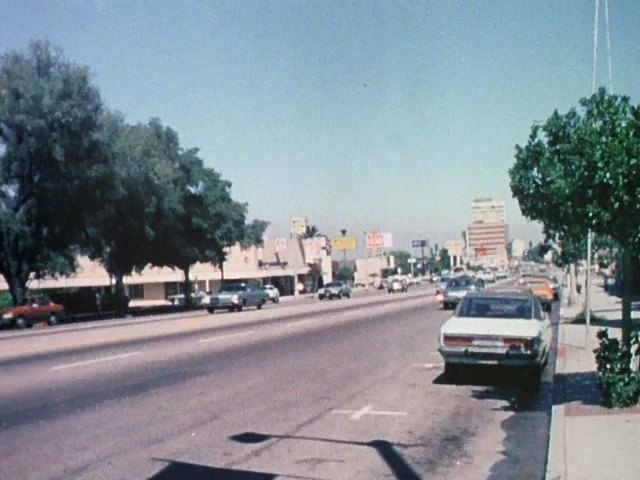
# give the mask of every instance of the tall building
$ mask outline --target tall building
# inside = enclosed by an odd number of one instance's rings
[[[497,266],[506,265],[508,261],[507,248],[507,231],[505,202],[488,198],[479,198],[472,201],[471,212],[471,224],[469,225],[467,238],[468,242],[467,249],[469,259],[472,263]]]

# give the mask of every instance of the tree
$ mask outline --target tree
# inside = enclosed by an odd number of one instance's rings
[[[352,282],[354,278],[354,274],[353,269],[347,266],[341,266],[343,267],[339,268],[335,275],[336,280]]]
[[[115,294],[119,312],[123,315],[127,305],[123,277],[134,271],[140,271],[150,262],[148,248],[155,236],[153,221],[161,215],[163,192],[156,181],[152,153],[154,149],[149,148],[149,142],[153,140],[152,132],[146,125],[127,126],[122,117],[108,112],[101,118],[101,136],[103,153],[108,157],[115,173],[112,177],[112,183],[109,187],[110,197],[95,213],[87,227],[89,241],[85,248],[90,257],[99,261],[115,281]]]
[[[411,266],[409,262],[411,255],[409,252],[396,250],[398,251],[390,251],[389,255],[394,257],[394,261],[396,268],[396,273],[399,267],[402,273],[403,274],[407,274],[411,272]]]
[[[26,52],[13,52],[0,56],[0,272],[6,280],[14,303],[21,303],[29,277],[68,273],[74,270],[77,245],[83,241],[87,220],[110,197],[108,176],[112,172],[105,157],[101,155],[97,133],[102,104],[98,91],[91,83],[89,69],[67,61],[59,50],[51,47],[48,42],[36,41],[31,44]]]
[[[523,215],[530,219],[542,222],[548,238],[563,241],[586,236],[588,229],[614,240],[621,248],[623,260],[623,340],[628,346],[631,329],[631,266],[640,251],[640,183],[640,107],[631,105],[629,96],[608,95],[603,88],[590,97],[581,99],[578,108],[572,108],[565,114],[553,113],[542,126],[533,125],[526,146],[516,146],[516,162],[509,171],[512,193],[519,203]]]
[[[299,237],[302,238],[312,238],[316,237],[321,236],[321,235],[316,225],[307,225],[305,229],[305,232]]]

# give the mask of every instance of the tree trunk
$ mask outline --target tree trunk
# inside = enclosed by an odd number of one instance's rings
[[[191,292],[192,288],[191,281],[189,275],[190,269],[190,265],[186,265],[181,268],[184,274],[184,288],[185,302],[185,306],[190,307],[192,306],[192,301]]]
[[[576,295],[577,297],[576,285],[577,287],[577,278],[576,267],[574,263],[569,266],[569,288],[568,305],[575,305],[577,300]]]
[[[128,308],[128,303],[127,299],[123,280],[124,274],[116,272],[112,275],[115,279],[115,290],[117,314],[122,317],[126,316]]]
[[[8,286],[9,290],[12,300],[14,306],[22,304],[25,296],[28,277],[28,275],[24,276],[7,274],[5,273],[3,276]]]
[[[630,347],[630,336],[632,328],[631,310],[632,304],[632,287],[633,277],[632,266],[633,260],[631,250],[625,247],[623,250],[622,259],[622,339],[625,346]]]

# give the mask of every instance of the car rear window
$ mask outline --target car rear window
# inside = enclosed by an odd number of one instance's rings
[[[461,303],[457,312],[457,317],[492,318],[519,319],[531,319],[533,315],[533,301],[528,298],[510,298],[466,297]]]

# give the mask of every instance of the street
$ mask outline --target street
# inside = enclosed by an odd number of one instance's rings
[[[166,318],[68,326],[37,332],[18,332],[0,337],[0,479],[185,479],[189,478],[244,479],[295,478],[323,479],[382,478],[415,479],[544,478],[548,443],[553,353],[538,393],[521,388],[515,379],[489,370],[467,372],[459,385],[448,385],[442,374],[442,361],[437,351],[439,326],[452,312],[439,309],[431,287],[419,286],[404,294],[372,293],[332,302],[307,301],[236,313],[194,313]]]

